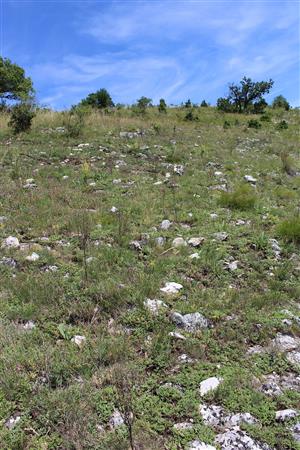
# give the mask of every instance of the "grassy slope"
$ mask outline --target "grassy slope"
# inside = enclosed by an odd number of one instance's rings
[[[146,118],[132,117],[127,110],[111,116],[93,115],[86,119],[83,135],[75,139],[53,130],[64,123],[62,114],[39,114],[30,133],[11,138],[1,117],[1,192],[0,215],[8,218],[0,227],[1,240],[12,234],[28,245],[23,249],[1,250],[2,256],[13,257],[17,262],[17,269],[0,266],[0,347],[0,420],[3,424],[14,414],[22,418],[10,432],[4,425],[0,431],[0,449],[128,449],[126,430],[108,431],[107,423],[113,411],[123,407],[118,392],[124,397],[127,387],[135,386],[127,400],[136,417],[133,435],[142,449],[181,449],[194,438],[214,443],[214,430],[203,424],[198,409],[200,402],[198,383],[211,376],[222,376],[224,381],[218,390],[209,395],[207,402],[222,405],[232,412],[251,412],[261,423],[247,432],[280,450],[298,448],[286,427],[275,422],[275,410],[298,407],[300,395],[289,390],[274,399],[256,391],[255,384],[264,374],[296,372],[284,356],[277,353],[246,356],[247,349],[254,345],[267,346],[278,332],[299,336],[299,324],[282,324],[284,308],[297,314],[296,300],[300,297],[299,274],[299,245],[279,237],[277,225],[288,217],[293,217],[299,204],[300,178],[283,172],[280,154],[286,150],[296,164],[299,157],[297,111],[272,113],[272,121],[255,130],[245,127],[250,117],[223,115],[210,108],[201,108],[198,122],[183,122],[184,111],[170,109],[165,117],[152,110]],[[213,323],[212,328],[187,336],[186,341],[174,340],[167,334],[175,329],[166,311],[154,318],[142,305],[146,297],[163,299],[171,309],[184,313],[199,311]],[[220,192],[209,188],[223,183],[213,173],[221,170],[229,188],[233,191],[243,184],[243,176],[247,174],[257,178],[254,207],[244,210],[223,207],[220,201]],[[189,247],[172,250],[172,241],[176,236],[205,238],[197,259],[191,260],[188,255],[195,251]],[[184,286],[182,296],[164,300],[159,290],[166,281],[176,281]],[[150,235],[141,253],[131,249],[129,243],[140,238],[144,232]],[[145,135],[132,139],[119,138],[119,131],[145,129]],[[173,424],[194,419],[194,430],[175,431]],[[269,238],[277,238],[282,249],[282,259],[276,260]],[[87,256],[96,257],[88,264],[86,281],[83,250],[85,237],[87,241]],[[238,270],[231,272],[223,269],[230,256],[238,262]],[[70,339],[75,335],[84,335],[87,342],[79,349]],[[212,234],[224,230],[229,236],[225,242],[214,241]],[[158,230],[162,219],[170,219],[174,225],[167,231]],[[184,176],[173,174],[173,163],[185,165]],[[289,122],[288,130],[276,130],[276,123],[283,118]],[[178,357],[183,353],[194,359],[193,363],[178,363]],[[167,237],[165,247],[157,247],[153,240],[159,236]],[[38,262],[29,262],[24,258],[33,251],[40,255]],[[36,189],[23,189],[27,178],[34,178]],[[21,326],[29,320],[35,321],[35,329],[24,331]],[[180,385],[182,390],[164,387],[165,382]],[[126,387],[115,374],[120,370],[123,374]],[[235,226],[238,219],[251,222],[247,225]],[[232,124],[231,128],[223,129],[224,118]],[[164,183],[166,171],[172,173],[168,183]],[[218,213],[217,220],[211,220],[210,213]],[[59,268],[55,271],[44,269],[54,265]],[[102,425],[107,432],[99,432],[97,425]],[[109,210],[114,206],[118,208],[117,214]],[[79,143],[91,144],[80,148]]]

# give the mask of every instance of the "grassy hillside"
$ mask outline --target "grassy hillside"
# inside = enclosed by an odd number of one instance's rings
[[[300,215],[299,116],[297,111],[269,111],[265,121],[258,116],[225,115],[212,108],[199,108],[197,121],[184,121],[185,109],[169,109],[165,116],[153,109],[144,117],[134,116],[130,110],[122,110],[109,115],[91,114],[84,118],[82,133],[76,138],[67,114],[40,112],[35,119],[31,133],[12,136],[7,127],[7,116],[0,117],[1,196],[0,211],[0,347],[0,449],[95,449],[99,450],[156,449],[236,449],[239,435],[241,449],[299,449],[300,359],[300,255]],[[261,128],[248,128],[249,119],[257,120]],[[296,410],[285,415],[277,412],[287,409]],[[215,388],[205,392],[206,384]],[[284,120],[289,128],[279,125]]]

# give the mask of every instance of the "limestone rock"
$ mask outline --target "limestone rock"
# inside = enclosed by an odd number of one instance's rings
[[[177,312],[173,312],[171,315],[171,319],[173,323],[174,323],[179,327],[185,329],[186,331],[193,332],[199,329],[207,328],[209,326],[209,322],[208,321],[201,313],[197,312],[183,315]]]
[[[207,393],[216,389],[218,389],[217,388],[223,380],[222,378],[215,377],[211,377],[207,379],[202,381],[200,384],[199,389],[201,397],[202,396],[206,395]]]

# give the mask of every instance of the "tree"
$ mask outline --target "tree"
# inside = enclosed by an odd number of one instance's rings
[[[220,97],[217,101],[217,109],[222,111],[225,112],[233,112],[233,106],[229,99],[227,98]]]
[[[191,108],[192,107],[192,103],[190,99],[189,99],[185,102],[184,107],[187,108]]]
[[[107,90],[102,88],[94,93],[89,94],[86,98],[82,100],[80,104],[84,106],[91,106],[98,109],[102,109],[111,107],[115,106],[110,95]]]
[[[208,103],[204,100],[202,101],[200,106],[203,107],[208,107]]]
[[[284,96],[280,95],[275,97],[272,103],[272,108],[282,108],[286,110],[288,110],[290,109],[290,105],[286,98]]]
[[[151,106],[152,106],[152,99],[148,98],[144,96],[141,97],[141,98],[137,100],[137,102],[136,106],[139,112],[143,114],[144,113],[145,113],[147,108]]]
[[[7,58],[0,57],[0,99],[2,104],[7,100],[14,100],[23,101],[28,100],[33,97],[34,91],[31,78],[25,76],[25,72],[24,69],[13,63]]]
[[[167,111],[167,107],[166,103],[164,99],[160,99],[158,107],[158,111],[161,113],[166,113]]]
[[[232,111],[241,113],[244,112],[262,112],[262,106],[267,105],[262,95],[268,94],[274,84],[273,80],[256,82],[252,81],[251,78],[244,77],[241,81],[239,85],[232,83],[229,86],[229,94],[226,99],[218,99],[218,109],[222,109],[224,111],[230,110],[230,106],[232,106]]]

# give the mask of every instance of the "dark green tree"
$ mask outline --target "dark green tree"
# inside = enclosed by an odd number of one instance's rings
[[[208,107],[208,103],[204,100],[203,100],[200,105],[202,107]]]
[[[189,99],[185,102],[184,107],[187,108],[191,108],[192,107],[192,103],[190,99]]]
[[[245,77],[241,80],[239,86],[233,83],[229,85],[229,91],[228,100],[233,104],[234,108],[237,112],[247,112],[250,106],[262,101],[263,95],[268,94],[274,84],[273,80],[256,82],[252,81],[251,78]]]
[[[2,104],[9,100],[26,101],[33,98],[34,92],[32,81],[29,77],[26,77],[24,69],[13,63],[7,58],[0,57],[0,99]]]
[[[101,109],[109,108],[114,106],[114,104],[110,95],[107,90],[102,88],[94,93],[89,94],[86,98],[82,100],[80,104],[83,106],[90,106],[94,108]]]
[[[141,98],[137,100],[136,107],[138,111],[138,112],[143,114],[145,113],[147,108],[151,106],[152,106],[152,99],[144,96],[141,97]]]
[[[166,113],[167,111],[167,107],[166,103],[164,99],[160,99],[158,107],[158,111],[161,113]]]
[[[290,109],[290,105],[286,98],[284,96],[280,95],[275,97],[272,103],[272,108],[276,109],[277,108],[282,108],[286,110],[288,110]]]

